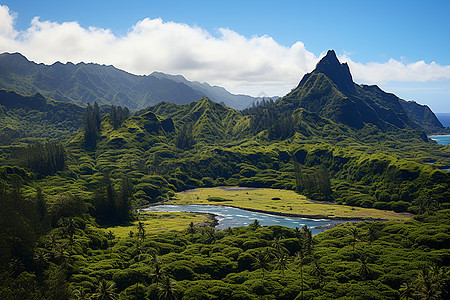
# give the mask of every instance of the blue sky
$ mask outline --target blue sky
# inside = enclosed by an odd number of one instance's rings
[[[386,90],[406,99],[429,105],[436,112],[450,112],[450,23],[447,19],[450,11],[450,1],[210,1],[106,1],[102,0],[80,1],[48,1],[0,0],[1,5],[8,7],[9,15],[13,17],[13,42],[0,41],[0,51],[18,51],[35,61],[49,63],[56,61],[91,61],[115,65],[133,73],[148,74],[155,70],[175,74],[182,74],[191,80],[205,81],[225,87],[235,93],[257,94],[262,91],[268,94],[282,95],[295,85],[305,73],[311,71],[318,59],[329,49],[334,49],[342,61],[348,61],[356,83],[378,84]],[[70,40],[76,37],[77,51],[63,53],[64,49],[47,51],[36,39],[55,36],[64,36],[64,30],[72,33]],[[118,58],[119,54],[100,55],[88,47],[89,35],[94,36],[102,35],[105,45],[118,45],[122,54],[140,57],[140,63]],[[162,53],[150,47],[154,60],[150,59],[142,53],[136,53],[130,48],[148,45],[134,37],[139,34],[151,44],[164,43],[171,46]],[[240,51],[233,52],[235,47],[243,47],[242,62],[228,64]],[[203,52],[178,44],[180,39],[187,43],[196,43]],[[185,39],[177,34],[180,30],[190,37]],[[68,22],[76,22],[77,26],[60,26]],[[160,30],[161,36],[153,39],[155,30]],[[45,30],[53,30],[53,34],[45,35]],[[36,17],[40,17],[32,26],[31,21]],[[229,49],[227,53],[218,53],[223,49]],[[30,32],[31,27],[39,29]],[[96,30],[89,30],[92,25]]]

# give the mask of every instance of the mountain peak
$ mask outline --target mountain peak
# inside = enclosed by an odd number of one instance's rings
[[[300,83],[301,86],[309,77],[313,73],[321,73],[325,75],[335,83],[339,90],[343,93],[347,95],[355,94],[356,91],[352,77],[347,63],[340,63],[334,50],[329,50],[325,56],[318,62],[315,69],[312,73],[306,74]]]
[[[319,61],[318,65],[321,64],[329,63],[330,64],[340,64],[340,63],[334,50],[328,50],[326,55]]]
[[[344,94],[353,94],[356,92],[351,74],[347,63],[341,64],[338,59],[334,50],[329,50],[326,55],[326,56],[321,59],[313,72],[319,73],[323,73],[333,81]]]

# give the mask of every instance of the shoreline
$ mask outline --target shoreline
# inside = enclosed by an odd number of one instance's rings
[[[315,215],[306,215],[291,213],[278,212],[247,208],[240,207],[232,205],[218,204],[186,204],[189,205],[216,206],[220,206],[231,207],[244,210],[246,211],[262,213],[270,215],[282,216],[287,217],[296,217],[310,219],[323,219],[352,222],[353,221],[359,222],[364,221],[388,221],[390,220],[381,218],[359,217],[337,217],[333,216]],[[146,207],[162,205],[184,205],[182,204],[175,204],[163,202],[156,202],[158,203],[151,204]]]

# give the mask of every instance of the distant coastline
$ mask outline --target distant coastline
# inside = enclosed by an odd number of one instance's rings
[[[437,143],[442,145],[446,145],[450,144],[450,135],[430,135],[432,136],[428,136],[428,137]]]

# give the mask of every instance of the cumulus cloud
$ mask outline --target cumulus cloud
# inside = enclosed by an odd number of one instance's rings
[[[5,6],[0,6],[0,52],[20,52],[29,59],[39,63],[51,64],[57,61],[64,62],[91,62],[112,65],[135,74],[148,74],[154,71],[159,71],[171,74],[182,74],[190,80],[206,81],[211,84],[223,86],[233,92],[256,95],[263,91],[267,94],[282,95],[294,88],[304,74],[313,70],[320,57],[308,51],[303,43],[298,42],[289,47],[281,45],[269,36],[255,36],[248,38],[226,28],[220,28],[215,35],[199,27],[173,22],[165,22],[161,19],[143,19],[130,28],[125,35],[117,35],[107,29],[93,27],[83,28],[76,22],[68,22],[60,23],[48,21],[35,17],[26,30],[16,31],[14,27],[15,14]],[[341,58],[348,62],[356,81],[362,83],[376,83],[397,80],[419,81],[450,79],[450,67],[431,63],[418,62],[411,64],[406,64],[393,60],[383,63],[374,63],[362,64],[351,60],[348,55]]]
[[[391,58],[386,63],[380,63],[372,62],[365,64],[354,62],[348,56],[344,56],[339,59],[348,62],[353,76],[362,83],[384,83],[392,81],[417,82],[438,81],[450,80],[450,66],[442,66],[434,62],[428,64],[423,61],[424,60],[411,63],[405,63]]]

